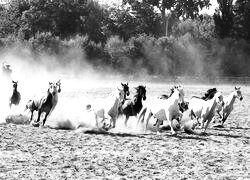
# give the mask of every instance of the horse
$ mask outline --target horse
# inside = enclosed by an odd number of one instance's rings
[[[52,112],[56,105],[56,104],[53,103],[57,103],[58,99],[58,91],[60,88],[58,89],[59,83],[49,82],[49,87],[46,95],[41,97],[39,96],[37,96],[30,100],[28,102],[26,105],[25,110],[29,109],[31,112],[30,122],[33,118],[33,113],[35,110],[38,111],[38,115],[37,119],[33,124],[33,126],[39,126],[39,124],[41,113],[45,112],[46,114],[43,120],[42,126],[43,124],[43,127],[45,123],[48,116]]]
[[[201,98],[194,96],[193,96],[189,102],[190,116],[192,120],[194,115],[198,122],[198,119],[201,119],[201,128],[204,128],[204,134],[209,124],[213,118],[215,114],[215,111],[219,103],[224,103],[223,100],[223,96],[220,94],[222,93],[214,90],[209,92],[211,94],[207,93],[207,97]],[[205,128],[204,125],[205,121],[206,123]]]
[[[226,97],[225,97],[224,101],[224,105],[220,105],[217,110],[217,112],[221,118],[221,125],[223,128],[223,125],[230,114],[232,112],[234,103],[237,97],[241,102],[243,99],[243,97],[241,92],[241,88],[239,87],[235,87],[234,91],[231,93]],[[222,116],[221,117],[220,111],[222,112]]]
[[[180,103],[178,103],[180,112],[183,113],[187,110],[188,110],[189,102],[185,101],[184,101]],[[172,97],[170,96],[174,93],[174,89],[177,87],[174,87],[169,90],[171,91],[170,95],[163,94],[158,97],[160,99],[166,100],[170,97]],[[156,117],[155,118],[157,119],[155,124],[152,125],[155,126],[156,126],[159,120],[161,122],[160,125],[163,125],[163,120],[161,120]],[[179,121],[181,117],[180,118],[177,114],[177,116],[173,116],[173,119],[175,119]]]
[[[11,108],[12,104],[17,105],[18,105],[21,99],[21,96],[20,92],[17,91],[18,81],[16,81],[16,82],[12,80],[13,86],[13,92],[9,100],[9,108]]]
[[[10,63],[9,65],[5,60],[2,64],[2,70],[3,76],[9,79],[11,78],[12,70]]]
[[[57,91],[58,93],[54,93],[56,94],[54,95],[52,101],[52,105],[53,105],[48,115],[48,118],[53,111],[58,102],[58,94],[59,92],[60,94],[61,90],[61,80],[59,80],[55,83],[57,87]]]
[[[130,116],[137,116],[137,115],[141,110],[143,106],[142,104],[142,100],[146,101],[146,86],[139,85],[139,86],[134,89],[136,89],[136,93],[133,98],[134,99],[126,99],[122,106],[119,109],[119,115],[125,115],[125,126],[127,126],[127,122]]]
[[[116,124],[116,121],[119,115],[119,110],[120,108],[124,103],[127,98],[130,94],[128,83],[125,84],[121,83],[122,88],[118,88],[108,97],[108,101],[105,101],[105,109],[100,101],[92,108],[94,108],[97,115],[97,118],[101,118],[103,123],[106,125],[104,122],[108,122],[106,121],[108,118],[109,123],[109,127],[107,128],[115,128]],[[92,107],[92,105],[91,104],[87,104],[86,109],[91,109]],[[100,100],[103,101],[103,100],[104,99]]]
[[[182,116],[182,113],[180,112],[178,103],[182,103],[184,100],[184,91],[182,87],[180,86],[175,86],[172,95],[166,100],[157,98],[153,104],[149,107],[145,107],[148,108],[148,116],[146,120],[146,130],[148,125],[149,120],[152,116],[157,118],[158,119],[167,120],[171,129],[171,133],[172,135],[176,134],[176,133],[173,127],[173,123],[172,121],[174,116]],[[157,133],[158,135],[159,133],[159,131],[160,121],[157,121],[156,127]]]

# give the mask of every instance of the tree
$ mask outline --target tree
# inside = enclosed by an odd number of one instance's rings
[[[235,4],[234,11],[235,12],[234,25],[236,32],[235,32],[237,37],[243,38],[249,41],[250,41],[250,0],[237,0]]]
[[[199,11],[205,7],[208,8],[210,5],[210,0],[181,0],[183,1],[175,0],[141,0],[141,4],[145,3],[150,5],[156,8],[160,11],[161,15],[163,28],[167,36],[169,34],[167,33],[168,27],[168,21],[169,17],[173,16],[175,18],[179,18],[181,17],[185,19],[189,18],[193,19],[199,15]],[[138,3],[138,1],[134,0],[123,0],[124,5],[125,4],[127,3],[131,5],[132,7]],[[170,11],[169,12],[168,16],[166,15],[166,11]]]
[[[30,8],[30,5],[28,0],[13,0],[8,4],[9,5],[4,7],[2,6],[0,10],[0,16],[1,16],[0,20],[0,24],[1,34],[5,36],[6,36],[9,34],[13,34],[17,35],[18,31],[20,27],[21,21],[22,13]]]
[[[214,15],[215,27],[215,31],[217,35],[221,38],[225,38],[230,36],[232,31],[233,25],[233,20],[234,16],[233,11],[233,0],[217,0],[219,7],[216,11]]]

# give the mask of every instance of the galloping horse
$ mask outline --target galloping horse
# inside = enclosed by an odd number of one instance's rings
[[[182,87],[180,86],[176,86],[174,87],[174,91],[172,94],[167,100],[159,99],[159,98],[155,100],[155,101],[148,109],[148,116],[146,120],[146,130],[148,125],[149,120],[152,116],[156,117],[161,116],[161,119],[164,120],[168,120],[169,125],[171,129],[171,133],[173,134],[177,134],[176,133],[173,127],[173,123],[172,121],[174,116],[182,116],[182,114],[179,109],[179,105],[178,104],[183,102],[184,100],[184,91]],[[157,134],[159,134],[159,131],[160,121],[157,121],[156,127],[157,131]]]
[[[189,102],[188,102],[182,101],[184,102],[178,103],[180,112],[183,113],[187,110],[188,110],[188,108]],[[167,100],[174,92],[174,90],[176,87],[176,86],[170,89],[171,92],[170,95],[162,94],[160,97],[159,95],[159,99],[163,99]],[[162,122],[159,124],[162,125],[163,125],[163,120],[161,120],[156,117],[155,118],[157,119],[155,124],[153,124],[153,126],[157,125],[158,121]],[[180,114],[175,115],[177,116],[173,116],[173,119],[175,119],[179,121],[181,117],[179,116]]]
[[[145,86],[139,85],[141,86],[136,87],[136,95],[131,99],[125,100],[124,104],[120,107],[119,111],[119,115],[125,115],[125,126],[127,126],[127,122],[130,116],[137,116],[137,115],[141,110],[143,106],[142,103],[142,99],[145,100],[146,100],[146,86]]]
[[[109,129],[110,127],[114,128],[116,125],[116,121],[119,115],[119,110],[121,106],[122,106],[129,95],[130,94],[129,89],[128,83],[125,84],[121,83],[122,88],[121,89],[119,88],[109,96],[108,99],[100,99],[102,100],[97,103],[98,104],[94,103],[95,104],[93,108],[94,108],[97,115],[97,118],[101,118],[102,119],[102,123],[106,122],[106,119],[110,120],[109,125]],[[93,105],[89,104],[85,107],[88,109],[92,108],[92,106]],[[103,100],[105,104],[103,105],[105,106],[104,108],[102,103]]]
[[[204,132],[205,132],[209,124],[213,118],[215,114],[215,111],[219,103],[224,103],[223,101],[223,97],[221,94],[221,92],[216,92],[218,91],[214,89],[210,93],[207,93],[207,97],[201,98],[194,96],[193,96],[189,102],[189,105],[191,120],[194,115],[197,119],[201,119],[201,128],[204,128]],[[204,123],[206,122],[205,129],[204,127]]]
[[[235,90],[226,97],[224,101],[224,105],[219,106],[217,112],[218,113],[220,117],[222,117],[221,122],[222,127],[224,123],[232,111],[233,109],[233,105],[237,97],[241,102],[243,99],[242,94],[240,88],[241,87],[235,87]],[[222,116],[221,116],[219,112],[222,111]]]
[[[18,105],[21,99],[21,96],[19,92],[17,91],[18,81],[14,82],[16,81],[12,81],[13,85],[13,92],[9,100],[9,106],[11,109],[12,104],[17,105]]]
[[[58,92],[61,91],[60,87],[61,86],[57,83],[61,81],[59,81],[56,83],[52,82],[54,83],[49,82],[49,87],[45,96],[39,97],[40,96],[35,97],[31,100],[29,100],[25,108],[25,110],[30,108],[31,114],[30,122],[33,118],[33,113],[36,109],[38,112],[38,116],[37,120],[32,124],[35,126],[39,126],[39,124],[41,113],[45,112],[46,114],[43,120],[43,127],[45,123],[48,116],[52,112],[55,107],[58,100]],[[59,85],[59,90],[58,88]]]

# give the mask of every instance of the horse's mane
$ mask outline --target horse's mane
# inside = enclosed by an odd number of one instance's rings
[[[217,89],[215,88],[210,88],[212,89],[208,89],[207,91],[202,97],[192,96],[193,97],[205,100],[205,101],[208,100],[212,99],[217,92]]]

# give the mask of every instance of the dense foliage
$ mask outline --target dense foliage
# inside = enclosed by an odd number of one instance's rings
[[[238,0],[234,3],[230,0],[218,0],[219,7],[213,16],[198,14],[202,8],[209,8],[210,0],[187,0],[179,1],[173,0],[169,1],[163,0],[123,0],[123,5],[110,7],[91,0],[59,0],[55,1],[47,0],[11,0],[9,4],[0,6],[0,48],[6,48],[18,44],[29,48],[36,57],[45,53],[51,55],[63,55],[69,52],[68,49],[73,48],[79,49],[86,55],[81,59],[97,67],[108,67],[119,72],[137,75],[138,72],[144,72],[148,74],[177,77],[178,76],[192,76],[213,78],[219,76],[250,76],[250,0]]]

